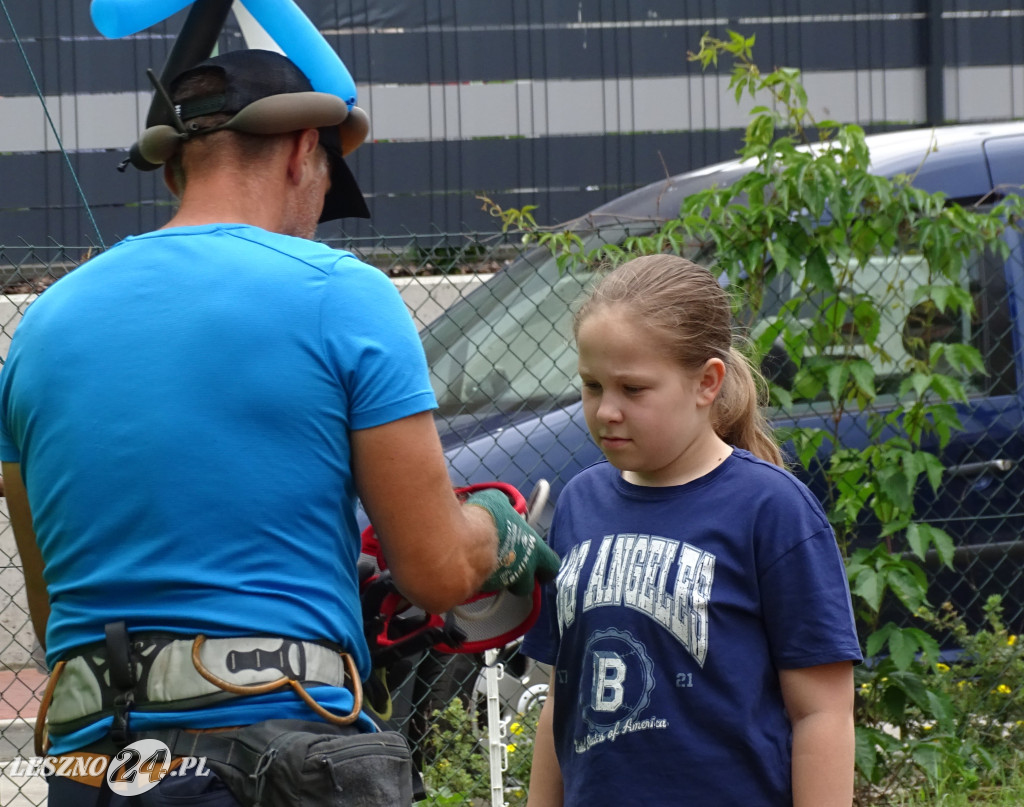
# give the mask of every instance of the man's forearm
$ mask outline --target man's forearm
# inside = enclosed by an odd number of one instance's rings
[[[3,463],[2,469],[4,485],[11,525],[22,564],[26,589],[26,595],[31,621],[38,640],[45,651],[46,631],[50,608],[44,577],[44,562],[38,547],[26,490],[22,478],[19,463]]]

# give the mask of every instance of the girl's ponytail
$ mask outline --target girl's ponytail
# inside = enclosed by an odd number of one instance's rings
[[[723,385],[712,407],[712,422],[716,432],[725,442],[747,450],[762,459],[782,467],[784,463],[780,449],[774,439],[771,427],[761,410],[760,406],[767,385],[764,379],[744,354],[730,345]]]

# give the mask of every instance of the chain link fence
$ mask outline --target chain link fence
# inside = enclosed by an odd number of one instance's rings
[[[555,495],[576,467],[598,456],[576,414],[575,356],[569,337],[572,304],[591,279],[591,268],[567,270],[544,250],[527,250],[516,238],[498,234],[431,235],[428,239],[380,239],[343,245],[393,277],[421,328],[430,360],[456,484],[498,478],[527,490],[539,477],[550,480]],[[950,532],[956,542],[952,569],[930,556],[924,565],[931,578],[932,603],[940,613],[944,604],[973,631],[991,630],[1003,665],[977,701],[985,722],[1003,727],[1008,742],[1021,742],[1024,719],[1024,664],[1018,637],[1024,629],[1024,467],[1024,425],[1021,418],[1020,297],[1024,269],[1016,252],[1007,266],[993,255],[976,255],[961,280],[976,304],[971,314],[950,316],[915,301],[915,287],[926,282],[914,260],[869,266],[856,280],[879,304],[885,358],[875,357],[879,396],[873,406],[884,408],[900,386],[902,369],[918,350],[937,341],[972,344],[983,356],[986,369],[965,379],[971,401],[963,426],[942,456],[947,468],[937,492],[923,490],[917,503],[919,517]],[[435,804],[525,804],[533,730],[550,671],[527,660],[514,644],[497,654],[450,656],[425,652],[386,670],[393,697],[393,723],[410,737]],[[45,789],[41,777],[11,777],[8,760],[32,756],[32,723],[47,678],[28,619],[19,561],[5,511],[0,514],[0,555],[5,601],[0,623],[0,806],[45,804]],[[0,352],[4,356],[21,313],[48,285],[87,259],[92,250],[55,247],[0,248]],[[586,234],[587,244],[620,243],[631,230],[617,223]],[[806,420],[827,420],[832,415],[812,399],[791,410]],[[769,354],[764,367],[777,383],[786,384],[788,368],[783,358]],[[766,307],[783,305],[790,291],[780,284]],[[989,597],[1002,597],[1000,623],[992,623]],[[500,413],[503,435],[497,439],[486,426]],[[561,412],[539,424],[528,415]],[[473,434],[456,446],[452,434]]]

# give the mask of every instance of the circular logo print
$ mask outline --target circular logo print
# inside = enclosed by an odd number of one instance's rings
[[[128,797],[142,794],[152,789],[166,776],[170,768],[171,758],[169,749],[162,741],[151,739],[143,739],[130,744],[112,757],[106,778],[110,789],[120,795]]]
[[[652,661],[643,644],[627,631],[611,628],[592,633],[584,650],[584,672],[580,687],[580,698],[583,718],[593,732],[611,728],[621,721],[633,718],[647,708],[655,682]]]

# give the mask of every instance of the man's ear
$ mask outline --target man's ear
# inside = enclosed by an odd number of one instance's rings
[[[699,371],[697,376],[698,388],[697,392],[698,404],[710,406],[720,392],[725,376],[726,370],[724,362],[717,358],[709,358]]]
[[[304,177],[304,173],[315,165],[311,158],[315,158],[319,141],[319,132],[315,129],[305,129],[295,134],[292,139],[288,162],[288,175],[293,182],[300,183]]]
[[[180,200],[182,188],[178,185],[178,174],[174,167],[175,161],[171,160],[163,165],[163,180],[165,185],[173,196]]]

